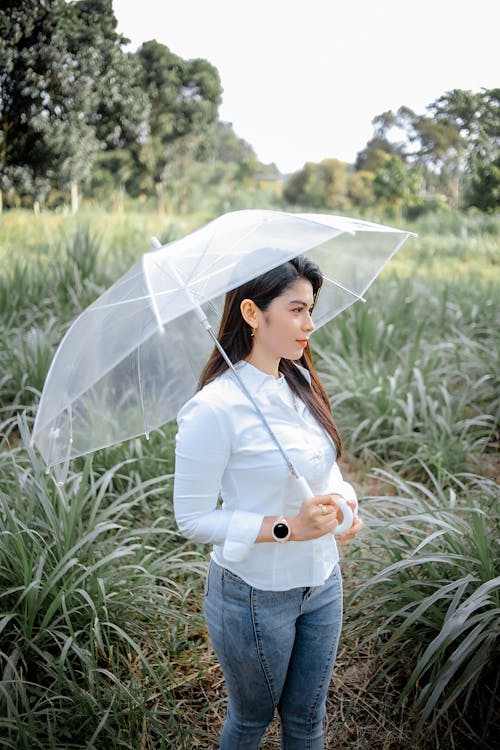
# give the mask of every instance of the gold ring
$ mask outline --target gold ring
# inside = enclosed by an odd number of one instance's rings
[[[318,507],[320,508],[323,515],[327,515],[329,511],[328,510],[325,505],[324,505],[320,503]]]

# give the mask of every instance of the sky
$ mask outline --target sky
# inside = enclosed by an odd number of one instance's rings
[[[402,0],[186,0],[112,0],[119,31],[132,42],[127,49],[136,50],[143,42],[155,39],[184,59],[205,58],[219,70],[224,98],[218,112],[220,119],[231,123],[237,135],[251,144],[262,163],[274,162],[283,173],[300,170],[305,162],[332,158],[351,163],[373,134],[372,119],[380,113],[406,105],[419,114],[440,95],[456,87],[473,91],[500,86],[500,60],[498,40],[500,5],[497,0],[425,0],[409,3]]]

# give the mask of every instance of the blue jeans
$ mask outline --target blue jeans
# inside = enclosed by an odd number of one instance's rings
[[[342,582],[338,564],[323,586],[295,588],[287,591],[265,591],[250,587],[241,578],[211,561],[205,591],[205,614],[209,634],[224,675],[228,693],[227,715],[220,741],[220,750],[258,750],[261,738],[277,710],[281,720],[282,750],[321,750],[323,746],[323,724],[327,693],[339,641],[342,616]]]

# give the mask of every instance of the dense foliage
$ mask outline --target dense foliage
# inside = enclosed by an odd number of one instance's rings
[[[126,39],[116,31],[117,23],[110,0],[79,0],[73,3],[63,0],[23,1],[13,0],[0,7],[0,187],[6,202],[15,204],[26,197],[40,204],[49,198],[56,202],[59,194],[80,182],[87,183],[98,168],[110,172],[112,187],[153,192],[165,181],[165,167],[174,160],[169,148],[174,141],[206,135],[216,118],[221,91],[218,75],[214,67],[204,60],[183,61],[157,42],[145,43],[135,55],[125,52]]]
[[[326,208],[361,206],[375,202],[380,206],[390,207],[400,214],[403,207],[415,214],[427,208],[445,205],[456,207],[476,207],[485,211],[493,211],[500,206],[500,134],[498,124],[500,117],[500,89],[483,90],[477,93],[456,89],[442,95],[427,107],[428,114],[420,115],[403,105],[395,112],[387,111],[373,118],[374,136],[358,154],[354,169],[333,160],[326,160],[319,164],[306,164],[303,169],[292,177],[285,190],[285,196],[290,202]]]
[[[238,139],[229,123],[221,123],[217,115],[223,89],[217,69],[206,59],[185,60],[157,41],[145,41],[135,53],[125,51],[127,41],[118,31],[111,0],[9,0],[0,5],[0,206],[58,206],[71,200],[73,211],[77,210],[79,190],[90,201],[120,206],[125,195],[156,203],[158,211],[193,211],[204,193],[214,195],[226,209],[235,206],[244,187],[247,206],[256,197],[272,197],[276,206],[292,205],[325,210],[365,210],[373,207],[411,216],[438,207],[475,207],[483,211],[494,211],[500,200],[499,88],[475,92],[453,89],[430,103],[424,116],[404,106],[374,117],[374,136],[360,151],[353,166],[330,157],[319,164],[309,163],[293,175],[281,176],[275,166],[260,164],[251,146]]]
[[[10,191],[18,197],[29,196],[42,203],[51,190],[63,189],[71,183],[88,179],[100,149],[125,148],[138,139],[142,130],[148,101],[138,84],[136,62],[122,51],[123,37],[117,33],[111,0],[83,0],[77,3],[54,0],[19,2],[3,3],[0,13],[0,31],[2,39],[0,58],[0,116],[1,120],[0,187],[9,197]]]

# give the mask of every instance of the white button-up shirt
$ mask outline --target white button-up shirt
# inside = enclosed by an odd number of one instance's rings
[[[174,490],[174,510],[180,530],[188,538],[213,545],[212,558],[254,587],[266,590],[286,590],[296,587],[322,585],[338,561],[338,551],[334,536],[330,533],[314,540],[255,543],[265,516],[296,516],[303,501],[297,482],[290,474],[283,457],[233,374],[227,371],[198,392],[179,412]],[[347,499],[357,499],[353,487],[343,480],[337,461],[334,443],[299,398],[294,395],[283,376],[277,379],[246,362],[236,364],[239,375],[259,406],[298,473],[306,479],[314,494],[337,493]]]

